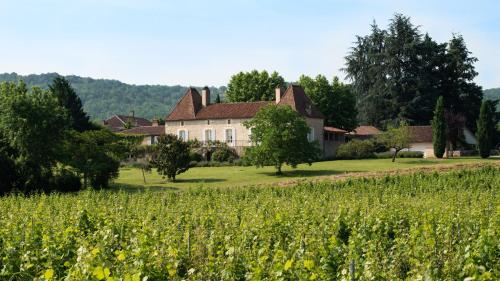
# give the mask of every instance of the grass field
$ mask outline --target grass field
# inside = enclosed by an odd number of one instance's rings
[[[304,178],[315,178],[327,176],[333,176],[347,173],[384,171],[424,167],[443,165],[463,164],[472,163],[487,163],[500,162],[500,158],[492,158],[488,159],[474,158],[436,159],[420,159],[400,158],[393,164],[390,159],[341,160],[318,162],[310,166],[306,165],[299,165],[296,170],[289,167],[283,167],[283,175],[277,176],[273,167],[266,167],[262,168],[234,166],[230,167],[213,167],[193,168],[184,173],[179,175],[175,183],[168,182],[154,171],[146,175],[146,185],[143,181],[141,170],[133,168],[125,168],[121,169],[119,178],[115,182],[117,188],[133,191],[142,189],[146,187],[153,190],[178,189],[203,186],[206,187],[221,187],[268,184]]]

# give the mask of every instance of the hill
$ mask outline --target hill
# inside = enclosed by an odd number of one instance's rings
[[[114,114],[127,114],[133,109],[136,115],[150,119],[154,117],[164,118],[170,111],[180,98],[186,91],[187,87],[178,85],[174,86],[158,85],[134,85],[123,83],[117,80],[101,79],[96,79],[71,75],[66,76],[83,102],[85,111],[95,120],[102,120]],[[25,76],[14,73],[5,73],[0,75],[0,82],[24,80],[28,86],[37,86],[43,88],[47,88],[54,78],[60,75],[56,73],[34,74]],[[216,93],[224,93],[225,87],[211,87],[212,95],[212,99],[215,99]]]
[[[491,100],[500,100],[500,88],[494,88],[490,89],[484,90],[484,97]],[[497,105],[497,110],[500,111],[500,101]]]

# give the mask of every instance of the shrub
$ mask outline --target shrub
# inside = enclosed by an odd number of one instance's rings
[[[375,158],[375,147],[372,141],[368,140],[353,140],[349,142],[342,145],[337,149],[336,156],[337,159],[360,159]]]
[[[237,160],[238,156],[236,152],[233,148],[228,147],[227,145],[222,145],[224,146],[216,147],[211,157],[212,161],[221,162],[233,162],[236,158]]]
[[[66,169],[63,169],[59,171],[59,173],[54,175],[54,176],[51,180],[52,186],[54,190],[62,192],[66,192],[77,191],[82,189],[82,184],[79,176],[78,176],[74,173]]]
[[[397,156],[399,158],[423,158],[424,154],[422,152],[418,151],[401,151],[403,152],[399,152]],[[377,153],[376,154],[376,158],[382,159],[386,159],[394,157],[393,156],[393,152],[389,151],[385,151],[387,152]]]
[[[189,153],[189,157],[191,162],[199,162],[203,160],[203,156],[200,154],[194,151],[190,151]]]

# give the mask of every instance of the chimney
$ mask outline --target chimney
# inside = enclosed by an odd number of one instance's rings
[[[283,93],[282,94],[282,89],[281,87],[277,87],[275,90],[275,100],[277,105],[281,100],[282,95]]]
[[[210,103],[210,91],[208,87],[206,85],[202,90],[202,106],[204,107],[209,105]]]
[[[159,125],[159,120],[156,118],[155,117],[152,121],[152,126],[154,127],[158,127]]]

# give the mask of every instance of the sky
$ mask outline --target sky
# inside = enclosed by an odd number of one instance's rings
[[[24,74],[55,72],[65,75],[71,74],[96,78],[114,79],[133,84],[147,84],[207,86],[225,86],[232,75],[241,71],[260,70],[277,71],[288,81],[296,81],[302,74],[313,76],[320,74],[330,77],[339,76],[342,80],[346,75],[340,70],[344,65],[344,59],[357,35],[366,35],[373,20],[384,28],[396,12],[411,17],[413,23],[420,26],[421,32],[428,32],[437,42],[447,42],[455,32],[462,34],[470,50],[479,60],[475,66],[479,74],[475,81],[485,88],[500,87],[500,1],[425,0],[415,1],[326,0],[280,1],[275,0],[233,1],[149,0],[0,0],[0,72]]]

